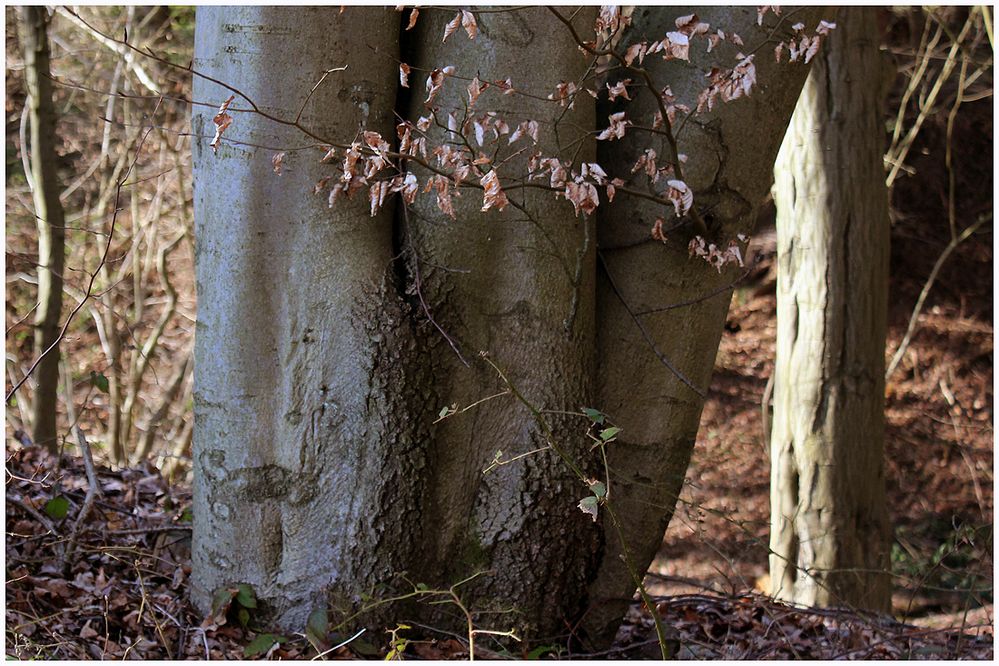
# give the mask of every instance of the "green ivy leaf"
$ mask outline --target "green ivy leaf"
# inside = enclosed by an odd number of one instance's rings
[[[376,657],[380,655],[380,650],[372,644],[362,639],[358,639],[351,642],[350,646],[353,651],[362,656],[369,657]]]
[[[621,428],[614,426],[601,430],[600,437],[604,442],[608,442],[612,440],[621,430]]]
[[[527,658],[529,660],[538,660],[543,656],[550,653],[558,654],[558,646],[550,645],[542,645],[537,647],[528,653]]]
[[[287,640],[284,636],[266,633],[257,635],[244,649],[244,656],[248,658],[263,654],[270,650],[273,646]]]
[[[593,422],[599,424],[603,424],[606,418],[604,414],[598,410],[591,408],[583,408],[582,410],[585,415]]]
[[[109,380],[103,373],[99,373],[95,371],[91,371],[90,376],[92,383],[97,389],[105,393],[109,393]]]
[[[251,586],[247,584],[237,584],[238,591],[236,595],[236,599],[240,606],[246,609],[257,609],[257,601],[255,597],[255,594]]]
[[[598,514],[598,507],[599,501],[597,497],[591,494],[590,496],[586,497],[579,501],[578,506],[582,512],[591,516],[593,521],[596,522]]]
[[[65,518],[68,513],[69,505],[68,499],[62,495],[57,495],[46,503],[44,508],[47,515],[56,520],[61,520]]]
[[[193,511],[190,507],[183,510],[180,519],[180,523],[193,523]]]
[[[416,589],[421,592],[425,592],[429,590],[428,586],[424,583],[419,583],[416,585]]]
[[[237,612],[237,618],[241,626],[245,628],[248,624],[250,619],[249,611],[244,608],[239,608]]]

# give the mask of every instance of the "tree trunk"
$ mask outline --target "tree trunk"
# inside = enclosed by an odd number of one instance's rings
[[[48,15],[45,7],[25,7],[21,9],[25,64],[25,74],[29,109],[32,193],[39,238],[38,305],[35,316],[34,350],[36,354],[45,354],[34,373],[37,385],[33,399],[33,441],[54,453],[58,450],[56,419],[59,378],[59,335],[61,324],[62,293],[65,247],[64,212],[59,199],[60,191],[57,169],[56,139],[49,47],[47,35]]]
[[[454,201],[456,220],[439,211],[432,196],[418,198],[407,218],[408,274],[421,282],[421,292],[437,324],[455,341],[469,368],[433,329],[427,331],[434,344],[435,405],[467,405],[505,388],[495,370],[478,355],[485,350],[520,392],[541,409],[574,410],[594,403],[594,251],[592,218],[576,217],[569,201],[555,201],[550,191],[522,189],[508,192],[511,203],[504,212],[481,212],[482,194],[471,189]],[[533,414],[509,395],[437,424],[431,432],[427,489],[423,509],[429,571],[439,572],[430,583],[445,584],[487,569],[496,573],[478,579],[467,592],[479,600],[478,607],[518,607],[518,623],[546,636],[561,631],[581,613],[583,596],[599,548],[599,531],[576,505],[588,490],[553,451],[538,452],[483,474],[498,450],[504,460],[545,447],[546,441]],[[477,39],[469,41],[463,31],[442,44],[440,38],[454,12],[434,12],[422,17],[412,37],[413,67],[428,71],[443,64],[455,65],[456,75],[494,81],[512,77],[516,88],[534,97],[506,96],[496,89],[485,91],[471,113],[494,110],[511,125],[529,118],[540,122],[539,143],[530,148],[566,160],[592,160],[592,148],[571,145],[581,127],[594,127],[594,100],[580,96],[571,111],[544,99],[560,80],[575,81],[584,76],[587,64],[569,33],[549,10],[539,7],[512,13],[479,14]],[[586,420],[578,416],[546,417],[563,452],[592,473],[597,461],[585,436]],[[446,84],[433,104],[442,125],[451,111],[461,120],[468,97],[465,80]],[[525,175],[530,149],[502,165],[501,175]],[[420,86],[411,95],[409,120],[429,115]],[[592,29],[595,12],[589,7],[579,12],[575,24],[579,30]],[[433,145],[449,140],[446,130],[429,131]],[[515,144],[503,156],[523,147]]]
[[[262,611],[280,626],[302,628],[311,609],[323,604],[324,587],[349,595],[370,592],[374,584],[410,565],[407,552],[421,543],[417,510],[426,456],[411,436],[414,424],[403,405],[409,383],[407,358],[415,351],[393,282],[393,223],[390,209],[370,219],[366,200],[341,201],[330,210],[325,196],[312,195],[314,184],[333,170],[320,162],[325,151],[296,129],[245,111],[249,107],[238,94],[230,112],[234,119],[215,155],[204,138],[194,141],[197,288],[199,304],[195,356],[195,391],[193,593],[196,604],[206,610],[216,588],[240,581],[254,586]],[[218,6],[198,8],[194,69],[237,87],[269,114],[292,122],[301,109],[301,123],[315,134],[349,140],[365,128],[393,137],[399,17],[392,9],[283,8]],[[204,78],[194,77],[194,99],[222,103],[232,92]],[[196,108],[191,122],[196,136],[212,136],[214,109]],[[275,173],[271,158],[285,151],[282,174]],[[328,69],[347,67],[333,72],[309,95]]]
[[[657,218],[673,219],[673,212],[648,201],[618,196],[612,205],[599,209],[599,243],[603,270],[598,272],[598,403],[624,431],[609,452],[615,507],[626,520],[624,535],[634,555],[634,568],[643,575],[655,555],[671,518],[690,459],[732,291],[724,288],[738,279],[742,269],[731,266],[720,272],[701,259],[689,256],[688,245],[693,233],[689,226],[668,234],[666,244],[652,238],[650,232]],[[708,240],[721,245],[753,230],[757,213],[771,185],[771,175],[764,166],[773,162],[808,68],[800,64],[776,64],[767,46],[754,60],[760,85],[749,97],[716,106],[714,111],[689,117],[678,131],[678,152],[690,155],[683,174],[711,232]],[[702,21],[742,36],[745,51],[768,39],[769,29],[757,26],[756,7],[637,7],[624,43],[660,39],[663,26],[672,26],[675,17],[696,12]],[[589,631],[612,636],[635,586],[625,571],[620,540],[608,525],[600,573],[590,590],[595,604],[585,620]],[[644,61],[657,82],[669,83],[678,102],[694,108],[710,66],[731,67],[738,47],[723,43],[708,56],[696,55],[696,67],[679,60],[665,61],[651,55]],[[643,149],[653,147],[664,163],[672,151],[663,137],[632,130],[620,141],[599,143],[598,158],[608,172],[628,174]],[[627,117],[648,126],[657,107],[648,94],[627,105]],[[797,19],[813,27],[820,8],[798,10]],[[693,385],[692,389],[658,358],[648,341]],[[648,339],[627,311],[637,315]],[[600,118],[617,109],[603,108]]]
[[[817,56],[781,150],[776,171],[778,255],[778,320],[771,478],[771,584],[776,597],[810,606],[852,606],[882,611],[890,609],[889,530],[885,500],[883,448],[884,370],[889,249],[888,200],[884,184],[881,70],[875,8],[843,8],[829,42]]]
[[[690,454],[702,400],[661,368],[605,283],[598,292],[595,224],[548,191],[510,186],[507,210],[482,212],[482,191],[465,187],[454,199],[455,219],[441,213],[430,193],[394,216],[388,208],[370,219],[367,199],[326,206],[326,196],[312,197],[312,185],[335,170],[319,162],[324,151],[307,148],[316,136],[347,143],[363,129],[394,137],[393,112],[414,121],[428,114],[422,82],[434,67],[455,66],[432,105],[439,124],[465,120],[470,78],[493,82],[511,77],[520,96],[487,89],[468,115],[495,111],[511,125],[530,118],[539,122],[538,146],[508,148],[467,178],[475,182],[496,167],[507,185],[524,179],[531,150],[580,162],[594,159],[585,134],[595,128],[594,101],[582,93],[571,110],[545,99],[560,81],[584,81],[588,63],[559,19],[544,8],[476,13],[478,36],[471,42],[461,30],[440,42],[456,12],[425,9],[411,32],[390,9],[212,8],[199,9],[194,69],[244,91],[270,119],[251,112],[238,94],[229,113],[235,118],[216,155],[203,138],[194,145],[199,316],[195,357],[195,602],[206,611],[215,588],[240,582],[254,586],[264,613],[286,628],[300,630],[309,611],[329,599],[337,610],[348,610],[369,594],[384,599],[405,580],[444,588],[476,575],[459,589],[463,603],[477,613],[512,608],[516,614],[479,614],[475,622],[536,637],[563,634],[585,614],[590,595],[628,597],[636,589],[630,571],[615,565],[620,546],[576,506],[589,492],[570,467],[600,477],[602,466],[577,409],[602,404],[636,434],[613,458],[632,488],[621,488],[621,514],[640,513],[626,533],[638,546],[635,565],[643,572],[660,541]],[[690,120],[680,145],[707,154],[694,179],[723,239],[751,227],[753,210],[769,189],[769,170],[805,70],[760,63],[761,88],[753,96]],[[608,261],[637,307],[695,296],[733,279],[686,255],[686,238],[676,246],[610,249],[648,236],[651,218],[636,226],[628,220],[653,213],[632,200],[607,220]],[[728,303],[727,294],[687,316],[649,317],[655,341],[702,387],[706,386]],[[719,12],[719,26],[764,41],[753,9]],[[693,107],[703,79],[701,69],[662,69]],[[647,141],[623,141],[604,157],[627,173]],[[233,93],[214,82],[195,78],[195,99],[220,103]],[[683,9],[648,13],[641,28],[659,34]],[[301,121],[314,138],[274,119],[292,121],[323,72],[343,65],[309,96]],[[211,137],[213,109],[196,109],[192,122],[196,136]],[[411,89],[396,96],[399,58],[412,66]],[[594,9],[581,9],[572,20],[578,33],[592,34]],[[602,629],[622,617],[626,601],[602,606]],[[430,127],[431,146],[463,140],[438,126]],[[283,174],[275,175],[270,157],[284,151]],[[441,409],[476,404],[474,408],[439,419]],[[769,121],[763,130],[750,116],[765,113]],[[410,163],[422,186],[430,174]],[[611,358],[598,372],[597,349]],[[595,312],[616,320],[598,328]],[[644,477],[656,492],[640,498]],[[497,456],[504,464],[483,472]]]

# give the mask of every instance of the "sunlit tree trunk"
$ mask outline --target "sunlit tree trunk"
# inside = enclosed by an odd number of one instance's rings
[[[32,194],[39,237],[38,306],[35,315],[34,352],[39,355],[45,353],[33,375],[38,384],[32,400],[33,412],[32,425],[34,442],[54,452],[58,450],[56,415],[60,355],[58,342],[61,323],[62,291],[65,248],[64,212],[59,199],[61,190],[57,172],[56,135],[56,118],[52,98],[52,85],[47,27],[50,20],[45,7],[21,8],[21,24],[25,58],[25,77],[28,93]]]
[[[366,196],[328,208],[326,195],[312,195],[314,184],[333,169],[320,161],[326,151],[299,130],[249,112],[247,102],[237,95],[229,112],[235,119],[216,155],[205,138],[193,141],[198,313],[195,354],[193,596],[205,610],[217,588],[240,581],[254,586],[263,612],[282,626],[302,628],[310,610],[325,605],[325,590],[348,596],[370,591],[377,582],[411,564],[406,554],[420,542],[416,500],[421,486],[422,452],[409,434],[413,425],[405,409],[407,357],[415,352],[394,286],[392,210],[369,218]],[[301,111],[301,124],[313,133],[349,142],[364,128],[393,137],[399,17],[392,9],[283,8],[218,6],[198,8],[194,69],[239,88],[271,115],[292,122]],[[222,103],[233,92],[204,78],[194,77],[194,99]],[[211,137],[216,110],[195,107],[191,124],[198,137]],[[284,152],[282,174],[275,173],[272,158]],[[309,96],[326,71],[347,66],[330,74]]]
[[[778,320],[771,478],[771,583],[775,596],[804,605],[851,606],[885,611],[890,607],[889,539],[883,459],[884,365],[889,247],[888,205],[883,170],[882,70],[875,8],[843,8],[828,42],[818,55],[784,141],[776,170],[778,257]]]

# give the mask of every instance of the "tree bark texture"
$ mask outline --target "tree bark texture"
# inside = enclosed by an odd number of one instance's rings
[[[482,190],[461,189],[451,219],[425,194],[410,207],[369,217],[367,199],[327,206],[325,196],[313,197],[312,185],[333,171],[301,131],[245,111],[250,104],[236,96],[231,127],[216,155],[208,146],[215,109],[196,108],[191,124],[200,139],[194,148],[199,316],[195,357],[195,601],[206,611],[215,588],[249,582],[278,625],[300,629],[309,611],[328,600],[343,610],[373,592],[387,597],[395,574],[441,588],[479,574],[459,591],[480,622],[535,637],[563,634],[583,617],[601,617],[601,631],[621,619],[627,601],[586,609],[597,596],[629,597],[636,589],[630,572],[615,564],[620,546],[576,506],[589,491],[550,444],[586,473],[601,477],[602,465],[585,434],[587,419],[567,413],[585,406],[603,409],[633,433],[614,455],[612,475],[625,481],[619,501],[644,572],[662,537],[688,461],[702,401],[660,366],[598,269],[595,224],[548,191],[510,186],[507,210],[482,212]],[[588,65],[567,28],[546,8],[476,13],[478,36],[470,42],[462,30],[440,42],[455,12],[424,8],[414,29],[406,32],[397,12],[370,8],[210,8],[199,9],[194,69],[241,90],[271,116],[293,120],[307,98],[301,122],[317,135],[347,143],[363,129],[394,137],[393,112],[414,122],[429,113],[422,83],[431,69],[453,64],[455,71],[433,103],[439,124],[495,111],[511,125],[531,118],[540,124],[538,150],[578,162],[593,160],[594,101],[584,92],[571,110],[545,99],[560,81],[583,81]],[[805,69],[759,65],[762,86],[753,96],[691,121],[680,136],[685,151],[706,151],[696,183],[715,215],[719,237],[751,229],[753,210],[769,189],[769,171]],[[731,278],[686,255],[686,239],[675,246],[646,243],[655,212],[633,202],[615,207],[598,234],[619,284],[636,309],[698,295]],[[726,294],[685,314],[645,317],[656,342],[701,388],[707,385],[728,302]],[[711,61],[669,72],[692,107]],[[717,15],[718,26],[766,39],[749,8]],[[628,171],[648,139],[620,142],[599,159]],[[466,87],[474,75],[484,82],[511,78],[521,97],[487,89],[471,108]],[[684,9],[651,10],[636,24],[655,38]],[[196,76],[195,99],[221,103],[232,91]],[[500,168],[507,184],[525,176],[531,147]],[[540,416],[510,395],[492,397],[510,388],[479,353],[484,351]],[[579,35],[591,34],[595,10],[589,7],[572,18]],[[399,59],[413,66],[409,89],[397,89]],[[442,127],[430,128],[431,144],[462,141]],[[478,403],[472,410],[439,420],[440,408]],[[273,172],[270,156],[285,151],[282,175]],[[483,473],[500,450],[502,461],[529,454]],[[323,72],[343,65],[310,94]],[[740,114],[766,114],[766,127]],[[477,181],[494,166],[485,164],[468,179]],[[422,186],[430,174],[411,164]]]
[[[601,268],[598,272],[597,311],[598,404],[624,430],[610,453],[613,500],[619,514],[625,517],[624,535],[634,554],[634,567],[643,574],[661,545],[662,536],[671,519],[693,449],[700,418],[732,292],[724,287],[738,279],[741,269],[730,265],[720,273],[700,258],[689,256],[690,226],[669,234],[666,244],[651,238],[650,231],[657,218],[674,219],[672,211],[645,200],[619,196],[611,205],[598,209]],[[675,128],[679,152],[690,156],[682,172],[710,231],[708,240],[721,245],[753,230],[757,213],[771,185],[771,174],[764,169],[775,157],[808,68],[802,64],[775,64],[769,45],[754,59],[760,84],[749,97],[718,105],[710,112],[689,117]],[[634,42],[659,39],[661,30],[678,16],[697,12],[701,21],[740,35],[747,50],[771,37],[768,29],[757,26],[756,7],[662,7],[637,7],[620,50]],[[590,590],[594,604],[585,621],[590,632],[612,636],[634,586],[625,571],[620,540],[605,522],[607,548],[598,577]],[[648,56],[645,63],[656,82],[670,86],[677,101],[695,108],[710,66],[731,67],[740,48],[723,43],[709,55],[691,56],[693,63]],[[598,143],[598,161],[611,173],[629,173],[638,155],[649,146],[664,158],[672,153],[666,138],[634,130],[619,141]],[[636,123],[649,126],[657,105],[647,94],[624,107],[601,107],[598,118],[623,108]],[[797,19],[813,27],[820,12],[817,7],[797,11]],[[658,358],[650,343],[694,386],[693,390]],[[648,337],[637,327],[629,311],[637,316]]]
[[[58,396],[60,352],[58,342],[61,325],[62,291],[65,249],[64,213],[59,197],[61,190],[57,171],[56,134],[56,117],[52,97],[52,84],[47,29],[49,18],[45,7],[22,7],[21,12],[21,25],[25,59],[25,78],[28,95],[32,193],[39,238],[38,305],[35,315],[34,349],[36,354],[48,353],[41,359],[35,372],[36,385],[32,406],[32,426],[34,442],[54,452],[58,450],[56,411]]]
[[[436,335],[433,369],[436,405],[467,405],[505,388],[503,382],[478,353],[486,351],[519,391],[541,409],[571,410],[594,403],[594,220],[575,216],[571,203],[555,200],[549,191],[522,189],[508,192],[511,202],[504,212],[481,212],[481,193],[469,189],[454,201],[456,220],[439,211],[432,197],[419,197],[408,214],[405,233],[409,281],[420,279],[422,295],[437,323],[455,340],[464,361]],[[521,609],[516,621],[543,632],[556,632],[580,614],[583,596],[566,590],[585,590],[599,547],[600,533],[575,505],[588,491],[556,453],[545,450],[482,474],[498,450],[505,460],[547,446],[534,415],[510,396],[484,403],[468,414],[446,420],[433,428],[424,509],[426,556],[436,584],[461,579],[487,568],[498,573],[477,579],[469,591],[492,606]],[[540,123],[538,151],[565,159],[592,160],[592,148],[577,151],[578,127],[594,127],[594,100],[581,96],[571,111],[544,99],[559,80],[576,81],[586,74],[586,64],[570,34],[551,13],[541,7],[511,13],[479,14],[477,38],[470,42],[462,31],[443,44],[440,38],[454,12],[432,12],[421,18],[409,42],[410,62],[419,72],[454,64],[457,76],[492,81],[513,77],[516,86],[534,97],[507,96],[490,89],[469,110],[465,79],[446,86],[433,102],[439,121],[495,111],[511,124],[532,118]],[[586,421],[578,416],[548,416],[557,444],[579,464],[595,474],[597,460],[585,435]],[[528,150],[504,164],[502,173],[527,179]],[[429,112],[418,86],[409,102],[409,119],[414,123]],[[591,28],[596,11],[586,7],[574,19],[577,30]],[[440,126],[428,132],[434,145],[456,139]],[[477,181],[492,165],[472,177]],[[429,173],[417,171],[422,183]]]
[[[410,436],[412,419],[401,406],[408,383],[406,358],[415,349],[392,285],[393,225],[390,209],[370,219],[366,201],[356,200],[327,209],[326,197],[311,194],[315,183],[330,170],[319,162],[325,151],[295,129],[250,112],[235,112],[228,139],[214,155],[206,140],[194,142],[198,318],[196,334],[194,600],[205,609],[215,588],[235,582],[251,583],[277,625],[301,627],[328,587],[359,592],[408,565],[407,552],[420,542],[416,513],[425,455]],[[302,110],[301,122],[316,134],[352,138],[365,128],[392,137],[397,71],[398,14],[388,8],[338,12],[331,8],[256,7],[199,7],[194,68],[240,89],[269,114],[291,120]],[[213,82],[195,76],[194,98],[225,101],[231,93]],[[191,123],[197,136],[212,136],[214,110],[196,110]],[[271,157],[285,151],[282,174],[275,174]],[[346,65],[311,93],[326,71]],[[233,108],[248,108],[238,96]]]
[[[775,596],[804,605],[851,606],[882,611],[890,609],[890,532],[885,501],[883,448],[884,370],[889,252],[889,215],[883,168],[883,137],[879,39],[874,8],[844,7],[826,45],[817,56],[778,158],[775,187],[778,245],[778,322],[773,430],[771,444],[771,580]]]

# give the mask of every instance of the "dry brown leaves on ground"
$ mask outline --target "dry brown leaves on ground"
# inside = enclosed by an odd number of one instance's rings
[[[271,637],[241,626],[233,617],[228,623],[206,622],[186,600],[190,569],[190,491],[184,486],[169,486],[154,469],[99,470],[102,496],[86,525],[81,526],[75,556],[64,566],[63,555],[87,488],[82,465],[67,455],[61,463],[41,450],[23,448],[9,443],[6,463],[7,655],[18,658],[75,659],[227,659],[239,658],[306,659],[318,654],[303,634]],[[691,594],[662,598],[658,607],[676,639],[677,656],[683,659],[844,658],[992,658],[992,612],[978,624],[967,622],[961,630],[916,627],[881,618],[866,618],[851,612],[794,609],[757,595],[733,597]],[[637,658],[659,653],[648,612],[634,605],[612,649],[598,653],[572,652],[567,642],[516,654],[485,651],[489,658]],[[403,657],[422,659],[468,659],[467,644],[457,636],[438,634],[428,627],[407,631]],[[381,636],[366,635],[326,654],[325,658],[383,658],[391,648],[389,632]],[[330,645],[336,645],[342,637],[327,636]]]

